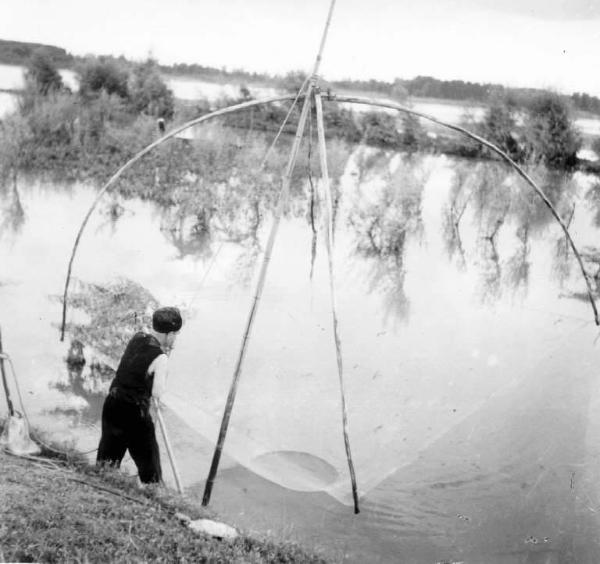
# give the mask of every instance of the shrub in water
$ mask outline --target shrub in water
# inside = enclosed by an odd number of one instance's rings
[[[34,85],[35,89],[42,94],[45,95],[52,91],[60,90],[63,86],[62,79],[50,56],[45,49],[41,48],[34,51],[27,64],[25,75],[26,81]]]
[[[570,108],[567,102],[560,96],[554,93],[542,93],[534,98],[527,109],[524,130],[524,135],[529,158],[534,161],[542,162],[551,166],[562,167],[569,167],[574,165],[576,161],[576,153],[580,149],[582,142],[581,136],[572,123],[570,116]]]
[[[401,144],[401,138],[396,125],[396,118],[388,113],[378,112],[367,112],[362,118],[361,123],[363,134],[363,141],[368,144],[384,148],[398,149]]]
[[[130,79],[129,86],[129,90],[130,100],[133,108],[136,112],[167,119],[172,119],[174,111],[174,97],[172,92],[167,86],[160,76],[157,63],[151,59],[149,59],[143,63],[136,66]]]
[[[113,94],[123,99],[127,99],[129,95],[128,88],[128,73],[126,68],[117,61],[112,58],[100,57],[88,57],[80,67],[78,71],[80,85],[79,92],[84,98],[98,94],[102,91],[109,95]]]

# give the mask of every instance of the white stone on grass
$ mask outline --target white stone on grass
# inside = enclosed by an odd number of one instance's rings
[[[189,521],[188,526],[196,532],[204,533],[216,538],[232,540],[238,537],[239,535],[236,529],[226,524],[208,519],[199,519],[197,520]]]

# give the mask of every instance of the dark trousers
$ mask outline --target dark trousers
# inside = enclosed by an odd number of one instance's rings
[[[162,476],[158,445],[156,440],[154,424],[147,408],[142,407],[134,403],[121,399],[111,392],[105,401],[102,413],[102,433],[97,455],[97,465],[107,464],[118,468],[127,450],[136,464],[141,482],[146,483],[161,482]]]

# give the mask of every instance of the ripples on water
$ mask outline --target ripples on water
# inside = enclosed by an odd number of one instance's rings
[[[600,557],[597,520],[600,435],[596,333],[589,305],[582,298],[582,277],[560,230],[527,187],[499,164],[455,161],[441,157],[399,157],[360,149],[342,159],[335,174],[336,194],[335,254],[340,326],[343,347],[351,439],[363,509],[356,518],[348,507],[349,485],[342,440],[325,258],[321,231],[309,227],[306,179],[299,179],[289,213],[281,227],[241,381],[224,463],[214,495],[215,508],[242,526],[275,530],[356,562],[597,562]],[[180,304],[187,312],[186,326],[173,354],[171,383],[178,409],[167,414],[184,480],[191,491],[201,492],[251,297],[251,292],[270,223],[271,195],[245,194],[243,178],[210,192],[220,203],[201,212],[187,203],[167,210],[138,200],[113,200],[95,215],[83,240],[75,268],[78,280],[104,285],[125,277],[147,289],[159,302]],[[95,193],[86,186],[62,187],[33,181],[3,188],[0,215],[0,307],[5,345],[15,360],[34,421],[91,449],[97,440],[99,411],[110,376],[97,368],[67,373],[57,339],[58,303],[73,235]],[[538,169],[534,174],[570,225],[592,273],[598,263],[595,180],[579,174],[569,178]],[[90,321],[75,308],[70,321]],[[103,358],[110,363],[110,347]]]

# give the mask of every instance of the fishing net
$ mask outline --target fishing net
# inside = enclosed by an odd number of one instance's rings
[[[211,505],[250,526],[291,521],[317,537],[320,523],[327,521],[327,535],[346,540],[355,532],[360,554],[393,553],[400,545],[422,549],[432,539],[444,546],[485,547],[485,553],[534,546],[567,546],[575,527],[594,538],[599,426],[596,335],[580,273],[562,232],[517,179],[498,163],[465,163],[436,156],[406,156],[332,142],[330,152],[334,207],[334,262],[350,442],[365,521],[351,521],[351,486],[342,430],[341,399],[333,334],[321,191],[316,175],[309,181],[307,153],[302,158],[270,262],[268,276],[250,337]],[[240,167],[215,166],[207,181],[189,177],[177,185],[175,204],[159,205],[146,199],[121,196],[103,206],[92,220],[78,258],[67,336],[82,342],[86,365],[64,369],[70,342],[56,355],[56,302],[47,298],[63,281],[56,267],[71,243],[71,236],[39,221],[34,234],[25,227],[10,253],[0,249],[2,260],[23,284],[2,286],[2,309],[21,323],[6,336],[22,379],[33,425],[50,427],[60,436],[76,437],[83,451],[97,446],[101,405],[128,336],[144,325],[155,304],[179,305],[186,321],[170,358],[170,374],[163,415],[186,493],[202,497],[273,216],[279,177],[271,171],[245,177],[242,165],[264,154],[264,143],[254,152],[226,152]],[[577,177],[558,178],[541,168],[532,172],[540,183],[554,187],[553,200],[582,248],[589,272],[597,270],[597,207],[589,180]],[[85,188],[52,196],[35,187],[20,194],[30,221],[53,212],[59,225],[81,217],[96,194]],[[24,250],[56,237],[56,250],[40,250],[36,262],[44,273],[44,296],[31,278]],[[26,328],[43,326],[39,340],[32,348]],[[161,450],[166,481],[173,486],[164,445]]]
[[[558,229],[548,241],[542,235],[552,230],[552,222],[501,167],[450,170],[427,159],[394,161],[383,153],[360,151],[342,158],[337,177],[335,256],[338,303],[351,444],[360,492],[368,500],[370,492],[396,471],[415,462],[422,451],[453,429],[520,385],[521,380],[539,372],[550,344],[565,337],[552,320],[573,331],[569,315],[585,323],[586,305],[576,299],[558,300],[547,288],[547,277],[562,271],[557,281],[565,289],[578,286],[577,273]],[[238,465],[275,484],[296,491],[323,491],[345,504],[351,503],[350,480],[342,433],[341,397],[337,373],[322,217],[310,196],[319,193],[308,181],[292,199],[291,212],[282,225],[269,267],[269,275],[252,332],[224,449],[223,472]],[[239,184],[233,179],[233,193],[218,188],[221,209],[229,209],[228,215],[210,219],[219,227],[208,238],[191,223],[179,232],[180,246],[201,235],[204,247],[199,261],[192,263],[189,256],[164,259],[176,267],[177,289],[167,287],[172,275],[159,286],[160,299],[143,290],[147,285],[124,280],[104,288],[80,283],[72,298],[75,306],[86,313],[85,323],[70,325],[70,332],[116,362],[128,336],[143,325],[154,303],[175,303],[182,307],[186,322],[170,361],[171,369],[165,416],[185,485],[201,488],[209,468],[241,342],[269,224],[268,220],[258,224]],[[173,221],[172,209],[160,219],[164,226]],[[438,190],[447,190],[446,203],[440,205]],[[502,199],[491,188],[505,183]],[[139,279],[161,276],[158,268]],[[532,252],[539,260],[532,267]]]

